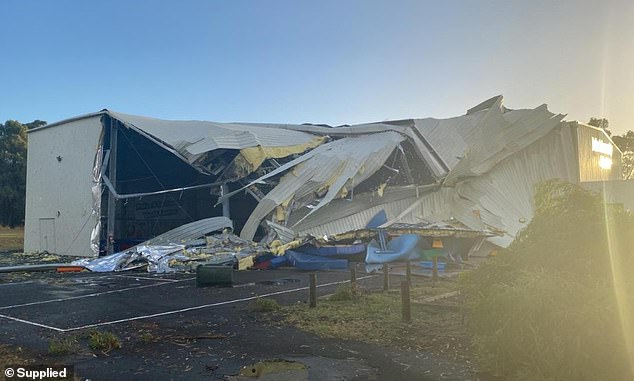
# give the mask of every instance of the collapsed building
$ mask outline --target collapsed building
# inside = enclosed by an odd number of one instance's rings
[[[502,96],[496,96],[468,110],[465,115],[446,119],[424,118],[341,126],[170,121],[104,110],[29,130],[25,243],[26,252],[45,251],[68,255],[87,256],[119,251],[183,225],[219,216],[227,217],[242,239],[257,241],[276,232],[278,236],[290,235],[335,236],[366,229],[381,212],[385,218],[379,226],[416,226],[496,232],[486,239],[491,246],[505,247],[532,218],[534,185],[550,178],[578,183],[621,179],[621,153],[604,131],[578,122],[564,121],[565,115],[550,113],[545,104],[533,109],[512,110],[504,106]]]

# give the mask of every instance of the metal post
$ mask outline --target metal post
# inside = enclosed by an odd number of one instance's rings
[[[411,322],[411,316],[410,293],[410,289],[409,284],[406,280],[401,283],[402,310],[402,318],[403,322]]]
[[[312,272],[309,276],[309,307],[311,308],[315,308],[317,303],[316,288],[316,274]]]
[[[356,268],[354,264],[351,267],[350,271],[350,275],[351,287],[354,287],[356,283],[357,280],[356,275]]]
[[[229,218],[230,218],[230,200],[231,199],[227,198],[222,201],[222,206],[223,216]],[[229,186],[226,184],[222,184],[221,187],[221,195],[223,196],[229,193]]]
[[[383,273],[384,277],[383,286],[383,290],[385,291],[389,290],[389,267],[387,263],[383,265]]]
[[[438,281],[438,258],[437,256],[433,256],[432,260],[433,264],[433,267],[432,278],[434,282]]]
[[[116,121],[110,117],[110,150],[108,168],[109,173],[108,176],[112,184],[112,186],[116,191],[117,181],[117,130]],[[107,235],[106,239],[107,247],[107,254],[112,254],[114,251],[114,237],[116,213],[116,199],[114,193],[109,191],[108,196],[107,225]]]

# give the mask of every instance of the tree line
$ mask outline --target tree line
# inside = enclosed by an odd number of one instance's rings
[[[8,120],[4,124],[0,123],[0,225],[12,227],[24,224],[26,181],[27,137],[27,130],[46,125],[45,121],[38,120],[23,124],[14,120]],[[634,131],[630,130],[624,134],[612,136],[613,141],[623,153],[623,174],[625,179],[634,179]],[[588,124],[604,129],[611,136],[608,120],[603,118],[591,118]]]
[[[0,123],[0,225],[5,226],[14,227],[23,224],[25,209],[27,144],[27,130],[46,125],[46,122],[39,120],[24,124],[14,120],[8,120],[4,124]]]

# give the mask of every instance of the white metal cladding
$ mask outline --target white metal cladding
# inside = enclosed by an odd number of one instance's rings
[[[44,128],[30,131],[28,135],[27,181],[25,228],[25,239],[24,248],[26,252],[47,251],[70,255],[93,256],[90,246],[90,233],[100,217],[92,214],[93,202],[92,198],[93,160],[98,147],[102,126],[100,119],[101,115],[95,115],[89,118],[79,119],[58,125],[54,128]]]

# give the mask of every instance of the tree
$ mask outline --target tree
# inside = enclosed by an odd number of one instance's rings
[[[33,122],[24,124],[28,130],[44,126],[48,123],[46,121],[38,120],[34,120]]]
[[[589,125],[603,129],[608,135],[611,135],[611,132],[609,130],[609,123],[608,119],[604,118],[599,118],[591,117],[589,122],[588,123]]]
[[[27,129],[43,126],[46,122],[38,120],[32,122],[25,125],[14,120],[10,120],[2,124],[0,122],[0,225],[14,227],[23,223],[24,219],[26,182],[26,177]]]

